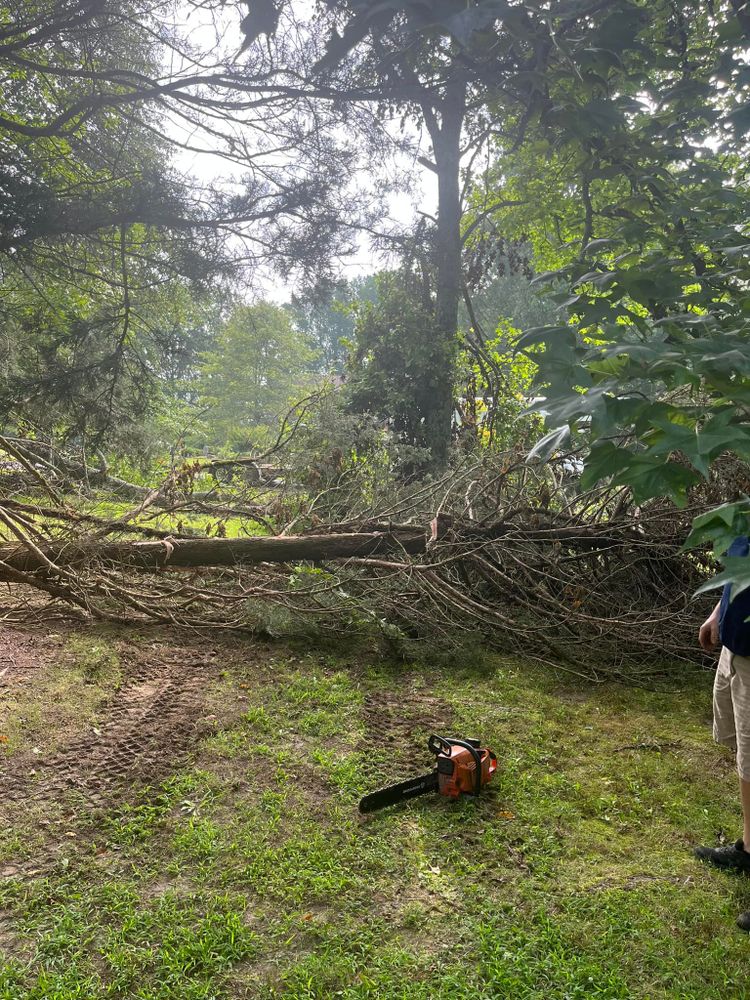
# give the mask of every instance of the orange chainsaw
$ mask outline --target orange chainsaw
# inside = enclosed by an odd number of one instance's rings
[[[432,734],[428,742],[428,748],[436,757],[436,766],[430,773],[392,785],[364,796],[359,803],[359,812],[369,813],[433,791],[445,796],[455,799],[464,794],[479,796],[482,788],[491,778],[497,768],[497,757],[491,750],[480,747],[479,741],[447,738]]]

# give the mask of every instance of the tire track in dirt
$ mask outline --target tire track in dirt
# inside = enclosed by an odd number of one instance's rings
[[[37,801],[59,800],[67,789],[73,789],[93,806],[104,806],[126,789],[131,790],[140,785],[152,785],[165,777],[184,762],[195,742],[211,726],[205,718],[206,687],[218,672],[212,659],[160,659],[155,656],[129,670],[126,681],[102,708],[97,722],[44,762],[36,762],[31,770],[28,760],[19,762],[20,767],[6,773],[0,780],[3,801],[18,801],[30,795]]]
[[[370,776],[370,784],[375,788],[417,773],[424,763],[424,771],[429,770],[435,760],[427,753],[425,731],[449,736],[454,716],[452,707],[446,702],[423,689],[400,684],[395,687],[366,695],[361,712],[367,744],[389,751],[386,760],[367,759],[363,765],[364,772]]]
[[[449,704],[437,697],[419,689],[401,687],[366,695],[362,711],[362,718],[368,735],[379,743],[393,745],[413,743],[416,735],[425,729],[442,733],[452,723],[453,711]]]

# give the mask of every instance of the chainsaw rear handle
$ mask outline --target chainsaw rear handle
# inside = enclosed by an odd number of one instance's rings
[[[482,760],[480,750],[480,742],[476,740],[464,740],[453,738],[445,738],[433,733],[428,739],[428,749],[437,756],[450,756],[452,747],[457,746],[468,751],[471,755],[475,764],[475,796],[480,796],[482,784]]]

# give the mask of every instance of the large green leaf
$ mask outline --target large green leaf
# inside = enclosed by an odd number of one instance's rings
[[[726,586],[727,584],[731,584],[731,600],[750,587],[750,558],[744,557],[728,557],[723,560],[724,570],[698,588],[697,594]]]
[[[691,531],[684,544],[685,550],[711,543],[717,557],[723,555],[737,537],[748,534],[750,523],[750,499],[745,499],[722,505],[694,518]]]

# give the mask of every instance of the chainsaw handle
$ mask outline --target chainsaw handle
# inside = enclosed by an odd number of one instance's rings
[[[428,749],[437,756],[441,754],[449,756],[451,751],[451,745],[453,741],[448,740],[436,734],[432,734],[429,738],[428,743]]]

